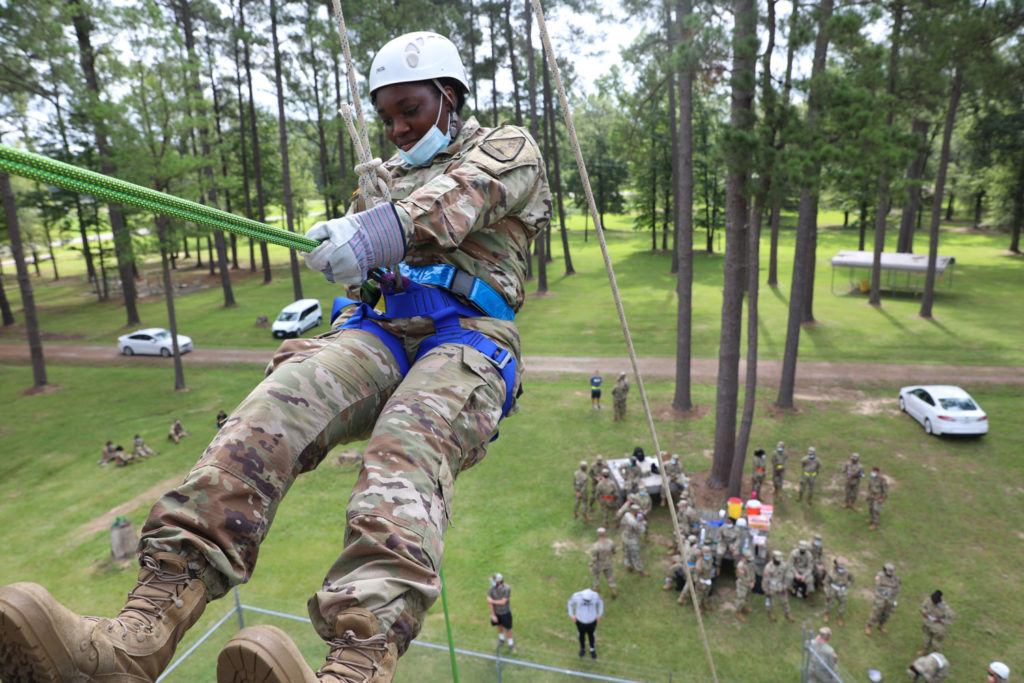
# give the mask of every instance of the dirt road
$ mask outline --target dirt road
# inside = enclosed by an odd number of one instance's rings
[[[797,387],[805,387],[865,380],[887,381],[895,387],[910,383],[971,385],[981,383],[1024,384],[1024,367],[910,364],[876,364],[845,362],[802,362],[798,365]],[[597,368],[607,377],[622,371],[632,374],[629,358],[528,356],[524,359],[528,375],[589,375]],[[169,364],[171,360],[158,357],[122,357],[113,346],[44,344],[44,356],[48,361],[77,363],[89,365],[110,364],[126,367],[149,366]],[[186,366],[210,363],[237,363],[265,365],[272,355],[271,349],[232,349],[200,348],[183,356]],[[645,379],[671,379],[675,377],[675,361],[671,358],[648,358],[639,359],[639,371]],[[691,376],[694,381],[713,382],[717,375],[717,359],[692,359]],[[0,362],[29,362],[29,354],[27,344],[0,344]],[[781,371],[781,360],[761,360],[758,364],[759,382],[770,385],[777,384]],[[746,364],[741,361],[740,378],[744,376]]]

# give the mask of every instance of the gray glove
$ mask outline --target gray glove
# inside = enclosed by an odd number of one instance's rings
[[[359,224],[352,218],[347,216],[315,224],[305,235],[323,242],[311,252],[304,254],[306,264],[312,270],[323,273],[328,282],[339,282],[347,284],[360,284],[365,278],[365,273],[362,269],[351,240],[360,230]]]

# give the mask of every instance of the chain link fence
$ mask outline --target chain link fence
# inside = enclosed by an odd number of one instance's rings
[[[581,658],[579,668],[559,667],[551,653],[518,653],[510,658],[501,647],[492,652],[481,652],[456,647],[455,654],[460,683],[568,683],[572,681],[599,681],[607,683],[711,683],[711,675],[699,675],[651,666],[629,664],[602,659]],[[322,660],[325,653],[323,642],[312,629],[308,617],[289,614],[242,603],[237,588],[234,592],[234,604],[228,612],[211,624],[204,633],[183,643],[178,654],[156,683],[187,683],[216,680],[216,661],[219,651],[240,628],[261,624],[270,624],[282,629],[291,637],[308,662]],[[396,683],[412,683],[454,681],[448,645],[416,640],[402,658],[395,679]],[[719,677],[719,683],[741,683]]]

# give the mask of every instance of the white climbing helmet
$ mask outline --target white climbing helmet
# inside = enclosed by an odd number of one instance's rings
[[[1009,680],[1010,671],[1007,665],[998,661],[994,661],[989,666],[989,672],[997,676],[1002,680]]]
[[[416,31],[399,36],[382,46],[373,59],[369,76],[369,84],[371,93],[386,85],[444,78],[451,78],[459,82],[468,93],[469,89],[468,76],[456,46],[446,37],[430,31]]]

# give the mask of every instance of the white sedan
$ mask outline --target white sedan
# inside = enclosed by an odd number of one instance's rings
[[[146,328],[118,337],[117,343],[119,352],[127,356],[138,354],[169,356],[173,355],[172,340],[170,332],[162,328]],[[193,348],[192,339],[187,336],[178,334],[177,338],[180,353],[184,354]]]
[[[966,391],[959,387],[947,385],[903,386],[899,392],[899,408],[918,421],[923,427],[926,433],[936,435],[950,434],[967,435],[982,435],[988,433],[988,419],[986,414]]]

